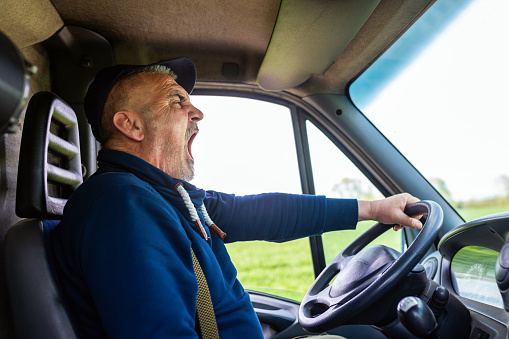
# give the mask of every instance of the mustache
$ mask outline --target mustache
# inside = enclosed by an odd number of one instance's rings
[[[187,141],[193,134],[200,132],[198,126],[196,122],[193,122],[192,124],[186,131],[185,137]]]

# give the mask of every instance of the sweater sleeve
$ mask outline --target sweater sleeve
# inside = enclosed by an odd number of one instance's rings
[[[174,210],[162,207],[165,201],[145,187],[134,186],[121,192],[107,192],[86,218],[87,229],[82,228],[83,236],[77,247],[80,266],[92,299],[108,337],[115,338],[193,338],[197,337],[194,327],[196,304],[197,284],[190,251],[191,245]]]
[[[263,240],[279,242],[321,234],[329,231],[355,228],[358,218],[358,209],[357,200],[351,199],[328,199],[323,196],[286,194],[282,193],[271,193],[255,195],[239,196],[209,191],[206,197],[205,203],[213,221],[228,234],[226,241],[230,242],[252,240]]]

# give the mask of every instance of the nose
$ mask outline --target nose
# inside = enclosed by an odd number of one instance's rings
[[[202,120],[204,116],[202,112],[197,108],[194,105],[190,104],[189,110],[188,112],[189,120],[195,122],[201,121]]]

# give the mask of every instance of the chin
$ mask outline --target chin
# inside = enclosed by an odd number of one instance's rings
[[[181,174],[182,179],[188,182],[193,180],[194,178],[194,163],[191,162],[190,164],[189,162],[187,168],[182,171],[182,176]]]

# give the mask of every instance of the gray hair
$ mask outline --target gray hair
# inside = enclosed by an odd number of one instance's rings
[[[152,72],[153,73],[160,73],[165,74],[171,76],[176,81],[178,77],[176,73],[170,68],[166,66],[162,65],[151,65],[153,66],[148,66],[144,68],[131,72],[126,75],[126,77],[135,74]]]

